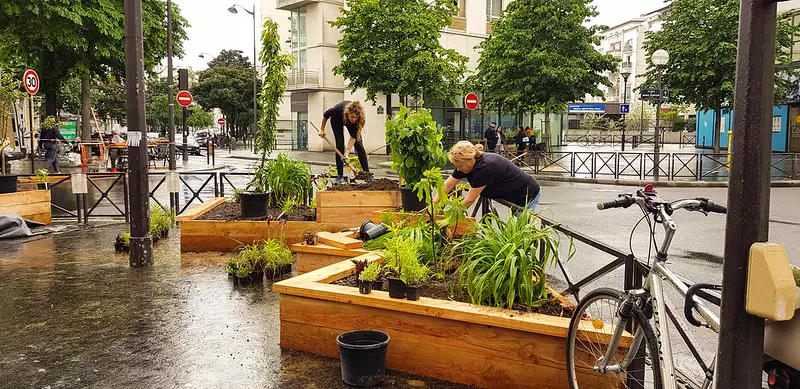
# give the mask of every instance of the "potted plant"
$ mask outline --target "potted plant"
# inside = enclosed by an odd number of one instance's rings
[[[422,179],[425,171],[430,169],[444,166],[447,161],[447,157],[442,145],[443,131],[437,125],[429,109],[410,110],[401,104],[399,112],[390,120],[386,122],[386,136],[391,152],[392,169],[398,172],[402,181],[401,194],[403,208],[407,211],[418,211],[424,209],[426,205],[413,193],[413,189]]]
[[[286,72],[292,63],[292,56],[281,52],[280,36],[278,32],[278,24],[269,19],[264,21],[262,32],[262,49],[259,56],[262,68],[262,88],[259,94],[258,99],[260,113],[253,150],[261,155],[255,167],[253,179],[247,184],[246,191],[239,193],[242,217],[257,217],[266,215],[269,195],[268,174],[269,176],[268,161],[269,153],[275,149],[279,107],[283,99],[287,80]]]
[[[244,260],[240,257],[237,262],[236,267],[236,274],[238,283],[241,285],[249,284],[251,281],[252,264],[248,260]]]
[[[7,165],[7,151],[13,148],[12,129],[10,120],[5,120],[5,116],[0,122],[0,194],[5,193],[12,193],[17,191],[17,175],[11,175]],[[23,92],[21,92],[21,81],[12,76],[12,72],[4,68],[0,70],[0,112],[6,113],[12,111],[12,105],[23,97]]]
[[[373,262],[366,267],[363,271],[361,271],[358,277],[359,289],[360,293],[365,294],[369,294],[373,288],[374,285],[377,280],[381,270],[381,264],[377,262]]]
[[[303,233],[301,237],[304,243],[309,246],[316,245],[317,241],[317,238],[316,231],[312,229],[306,229]]]
[[[384,250],[385,268],[389,285],[389,294],[391,298],[406,298],[405,284],[400,277],[402,273],[403,266],[410,261],[418,258],[418,248],[416,243],[409,236],[402,234],[398,234],[386,241]]]
[[[253,283],[262,283],[264,278],[266,262],[262,254],[262,249],[259,244],[253,244],[249,245],[246,245],[238,255],[239,263],[248,263],[250,271],[247,277],[249,277],[249,281]]]
[[[292,269],[293,258],[291,250],[286,247],[283,242],[275,239],[268,239],[261,244],[261,252],[264,259],[265,274],[268,279],[274,279],[284,274],[291,273]]]
[[[48,188],[48,180],[49,174],[50,174],[48,169],[37,169],[36,173],[37,181],[37,189],[42,190],[47,190]]]
[[[119,235],[118,235],[115,241],[115,252],[129,252],[130,244],[130,232],[125,232]]]
[[[149,227],[151,236],[157,239],[165,239],[168,237],[170,228],[175,224],[175,215],[173,210],[167,210],[157,204],[152,204],[150,212],[150,227]]]
[[[410,300],[415,301],[419,299],[419,286],[428,279],[430,272],[429,268],[420,262],[418,258],[414,258],[408,258],[407,262],[403,264],[401,271],[400,278],[405,285],[405,291],[407,299]]]

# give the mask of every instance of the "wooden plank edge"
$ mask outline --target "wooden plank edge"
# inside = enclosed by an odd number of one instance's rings
[[[217,197],[198,205],[194,206],[187,211],[182,214],[177,216],[176,219],[177,222],[189,221],[190,220],[195,220],[209,212],[219,205],[225,202],[227,198],[221,197]]]

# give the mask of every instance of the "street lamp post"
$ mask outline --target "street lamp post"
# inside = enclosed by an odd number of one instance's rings
[[[255,3],[253,3],[253,11],[251,11],[241,5],[235,4],[227,9],[230,13],[238,14],[237,6],[252,16],[253,20],[253,95],[253,121],[251,131],[251,136],[255,135],[257,123],[257,111],[258,113],[257,104],[257,70],[256,66],[257,56],[257,30],[255,10]],[[253,138],[250,143],[254,143]],[[251,145],[254,149],[254,145]]]
[[[658,69],[658,88],[659,92],[657,100],[656,115],[656,120],[654,140],[654,179],[658,181],[660,170],[660,144],[661,140],[659,128],[660,124],[660,119],[661,105],[663,102],[664,94],[662,88],[662,79],[663,69]],[[658,67],[661,67],[667,64],[669,60],[669,54],[666,50],[660,49],[654,52],[651,59],[653,64]]]
[[[626,62],[622,64],[621,70],[622,70],[621,74],[623,78],[624,82],[623,99],[623,104],[627,104],[627,87],[628,79],[631,74],[631,62]],[[626,116],[628,115],[623,115],[622,140],[622,151],[625,152],[626,132]]]
[[[171,175],[176,171],[176,157],[175,134],[174,110],[173,69],[173,43],[172,8],[172,0],[167,0],[167,73],[168,109],[169,110],[168,123],[168,136],[169,142],[168,146],[169,162],[169,169]],[[177,209],[177,193],[170,193],[170,205],[172,209]]]

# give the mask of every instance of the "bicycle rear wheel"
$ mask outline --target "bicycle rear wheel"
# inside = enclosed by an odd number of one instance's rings
[[[643,336],[640,346],[640,352],[644,351],[646,361],[636,370],[632,369],[635,365],[621,367],[619,371],[598,372],[595,367],[599,358],[603,358],[608,348],[607,341],[602,339],[596,332],[580,330],[588,328],[609,334],[613,333],[620,305],[624,296],[622,292],[608,288],[601,288],[587,294],[577,306],[570,322],[568,333],[566,354],[568,378],[571,389],[599,387],[603,381],[618,381],[626,388],[662,389],[660,362],[659,358],[650,358],[651,355],[658,355],[658,344],[653,330],[644,314],[635,306],[631,317],[634,327]],[[620,349],[606,366],[619,366],[625,358],[625,351]],[[639,376],[636,380],[634,375]]]

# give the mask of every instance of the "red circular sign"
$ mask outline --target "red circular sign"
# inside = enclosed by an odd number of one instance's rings
[[[217,122],[220,126],[223,126],[225,123],[225,119],[223,118],[219,118]]]
[[[465,97],[464,101],[465,103],[465,107],[470,110],[474,110],[478,107],[479,103],[479,98],[477,94],[475,93],[468,93]]]
[[[186,91],[181,91],[177,94],[176,99],[179,105],[183,107],[187,107],[192,104],[193,98],[190,92]]]
[[[38,93],[39,87],[39,76],[34,70],[30,69],[25,72],[23,77],[23,81],[25,88],[29,94],[34,95]]]

